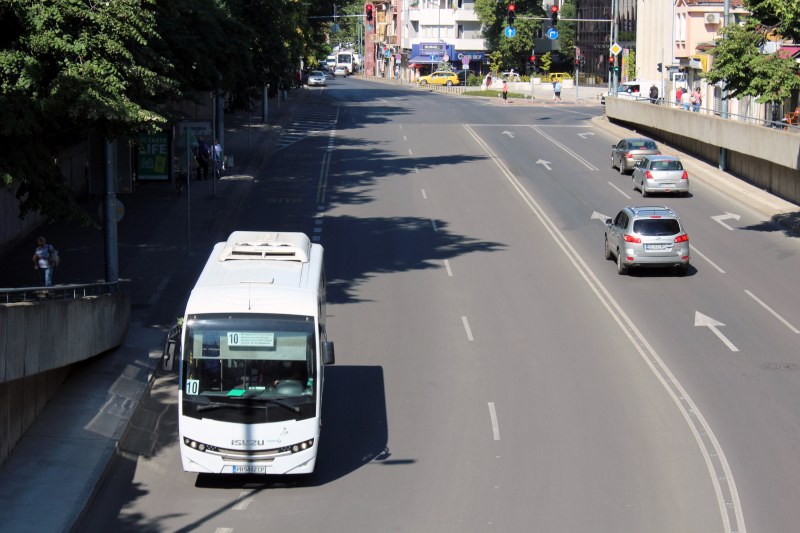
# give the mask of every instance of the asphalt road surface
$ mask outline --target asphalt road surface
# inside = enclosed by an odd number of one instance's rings
[[[327,371],[320,453],[315,474],[307,479],[211,478],[182,472],[177,441],[175,376],[157,379],[148,402],[161,408],[156,447],[147,455],[123,452],[79,529],[99,531],[205,531],[570,532],[793,532],[800,523],[800,349],[800,283],[800,242],[778,230],[745,205],[694,179],[690,198],[643,198],[608,164],[613,138],[590,122],[600,107],[499,105],[493,101],[445,96],[350,78],[337,79],[312,94],[236,208],[220,214],[220,241],[233,229],[290,229],[314,235],[325,246],[328,278],[328,337],[336,342],[337,364]],[[667,205],[679,211],[690,236],[693,263],[686,278],[655,270],[619,276],[613,263],[603,258],[603,221],[625,205]]]

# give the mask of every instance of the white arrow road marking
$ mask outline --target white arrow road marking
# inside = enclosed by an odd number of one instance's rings
[[[714,220],[720,224],[724,227],[730,230],[734,230],[735,229],[724,222],[722,220],[731,219],[740,220],[740,215],[735,214],[727,212],[722,215],[713,216],[709,217]]]
[[[743,291],[763,307],[770,313],[791,330],[794,334],[800,334],[800,331],[791,324],[757,297],[749,290]]]
[[[596,211],[592,211],[591,219],[597,219],[604,223],[605,224],[606,219],[612,218],[605,215]]]
[[[725,324],[715,320],[697,311],[696,310],[694,326],[707,327],[733,352],[739,352],[738,348],[717,329],[716,327],[725,326]]]
[[[514,134],[510,131],[503,131],[502,134],[505,135],[506,135],[511,138],[514,138]]]
[[[536,161],[536,164],[540,164],[544,166],[547,170],[552,170],[551,166],[550,168],[551,162],[540,159]]]
[[[588,132],[584,133],[580,133],[577,135],[584,139],[588,136],[592,136],[595,134],[592,132]]]

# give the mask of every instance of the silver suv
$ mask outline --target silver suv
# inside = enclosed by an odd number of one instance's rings
[[[606,220],[604,251],[606,259],[616,258],[618,273],[623,276],[632,267],[671,267],[676,269],[678,275],[685,275],[689,267],[690,254],[689,239],[676,212],[666,206],[645,206],[635,207],[627,206],[618,213],[615,218]]]

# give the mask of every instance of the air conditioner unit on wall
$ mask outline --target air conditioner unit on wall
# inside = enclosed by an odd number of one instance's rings
[[[705,16],[705,23],[707,24],[711,24],[715,25],[720,23],[721,19],[719,14],[717,13],[706,13]]]

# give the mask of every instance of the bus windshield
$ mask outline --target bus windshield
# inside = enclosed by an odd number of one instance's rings
[[[234,315],[196,315],[188,317],[183,352],[183,414],[195,418],[205,418],[242,423],[257,423],[310,418],[316,415],[316,392],[315,381],[316,341],[314,319],[310,316],[238,314]]]

